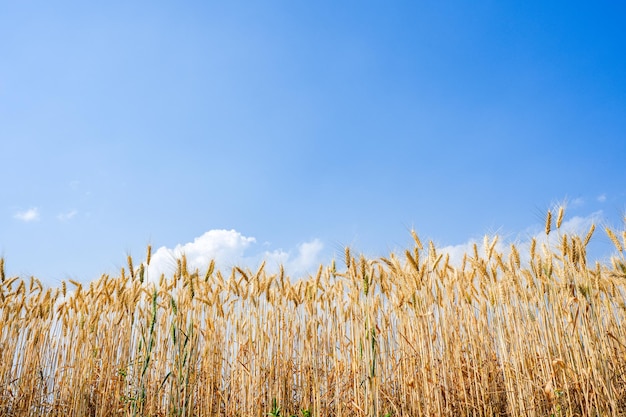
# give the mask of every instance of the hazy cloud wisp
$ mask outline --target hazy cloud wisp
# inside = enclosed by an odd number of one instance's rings
[[[62,213],[61,213],[57,216],[58,220],[62,221],[66,221],[70,220],[78,214],[78,211],[76,210],[70,210],[70,211]]]
[[[26,222],[31,222],[40,220],[40,216],[39,209],[35,207],[34,207],[24,211],[19,211],[14,214],[14,218],[21,221]]]

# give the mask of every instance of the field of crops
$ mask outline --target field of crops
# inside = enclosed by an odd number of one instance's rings
[[[461,265],[455,265],[431,243],[423,244],[415,233],[415,245],[403,253],[372,260],[345,250],[345,258],[320,268],[316,275],[302,279],[290,278],[282,271],[272,275],[263,268],[217,271],[212,263],[207,271],[189,271],[183,256],[173,277],[147,277],[144,263],[133,265],[132,258],[117,277],[106,276],[87,284],[69,281],[58,288],[44,288],[38,280],[5,276],[2,260],[0,296],[0,416],[60,415],[65,416],[259,416],[626,416],[626,232],[602,230],[615,243],[615,255],[611,262],[587,264],[586,248],[595,230],[583,236],[568,236],[560,230],[564,212],[547,215],[545,234],[557,236],[559,244],[551,248],[535,239],[526,247],[508,246],[504,251],[496,249],[497,238],[487,238],[466,255]]]

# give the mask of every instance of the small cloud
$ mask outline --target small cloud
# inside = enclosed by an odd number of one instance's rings
[[[267,251],[262,255],[262,259],[268,261],[268,271],[272,272],[274,268],[277,269],[279,265],[283,265],[287,274],[293,278],[299,278],[304,277],[309,274],[315,273],[322,262],[321,256],[324,246],[321,240],[317,239],[310,240],[312,241],[302,243],[297,246],[297,255],[292,256],[293,251],[276,250],[271,252]]]
[[[311,240],[313,241],[303,243],[298,246],[298,255],[290,264],[294,271],[301,271],[303,272],[319,266],[320,255],[324,247],[323,243],[318,239]]]
[[[473,252],[473,248],[474,244],[479,245],[476,239],[471,239],[466,242],[461,244],[444,246],[440,248],[436,248],[438,252],[449,255],[449,261],[452,265],[456,266],[460,266],[463,258],[466,253],[469,257]]]
[[[76,210],[71,210],[71,211],[63,213],[61,213],[57,216],[58,220],[63,221],[68,221],[74,217],[78,214],[78,211]]]
[[[585,202],[584,198],[580,197],[576,198],[571,201],[571,206],[574,207],[578,207],[583,206]]]
[[[15,213],[13,217],[21,221],[26,222],[31,222],[40,220],[40,214],[38,208],[35,207],[25,211]]]
[[[601,203],[604,203],[606,200],[607,199],[606,194],[602,194],[597,197],[597,201]]]
[[[486,256],[488,248],[484,244],[491,245],[497,236],[497,240],[493,249],[504,254],[507,251],[506,244],[500,236],[496,235],[487,235],[480,241],[476,239],[470,239],[466,242],[461,244],[445,246],[440,249],[436,248],[438,252],[449,256],[449,264],[456,266],[460,266],[465,255],[469,257],[474,255],[474,245],[476,245],[479,256]]]

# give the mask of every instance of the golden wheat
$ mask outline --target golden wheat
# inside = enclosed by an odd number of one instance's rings
[[[425,251],[413,230],[414,247],[405,251],[403,264],[395,254],[374,261],[345,248],[345,270],[321,266],[314,275],[296,280],[288,276],[282,265],[276,274],[267,273],[264,262],[254,271],[236,265],[225,278],[212,261],[204,274],[189,270],[185,256],[180,258],[173,276],[148,277],[145,271],[151,260],[151,247],[137,269],[130,255],[118,278],[105,275],[88,284],[69,279],[75,290],[68,292],[65,280],[58,289],[45,288],[38,280],[4,277],[4,260],[0,260],[0,415],[129,416],[265,416],[280,405],[280,415],[345,416],[547,416],[626,415],[626,329],[626,264],[617,232],[605,230],[621,256],[588,269],[587,248],[595,226],[584,237],[560,235],[557,248],[531,240],[529,247],[509,246],[507,255],[499,250],[497,236],[485,238],[480,253],[476,244],[458,266],[431,241]],[[554,234],[562,233],[563,209],[559,207]],[[551,234],[551,212],[547,214],[545,233]]]

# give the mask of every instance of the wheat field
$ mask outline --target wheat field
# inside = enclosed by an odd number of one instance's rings
[[[0,416],[366,416],[626,416],[626,258],[626,231],[603,230],[616,248],[611,262],[588,264],[586,249],[596,227],[583,236],[570,236],[560,230],[563,209],[547,215],[545,233],[560,243],[550,246],[534,238],[528,247],[509,246],[498,251],[497,237],[487,237],[456,266],[430,242],[424,245],[414,232],[414,246],[400,254],[372,260],[345,250],[345,259],[320,267],[316,275],[300,279],[287,277],[283,269],[270,275],[262,264],[257,271],[238,267],[224,273],[211,264],[207,271],[189,271],[183,256],[173,277],[147,277],[145,267],[150,261],[150,247],[145,261],[135,267],[131,256],[117,277],[106,276],[87,284],[69,280],[57,288],[46,288],[36,278],[5,277],[4,260],[0,260]]]

